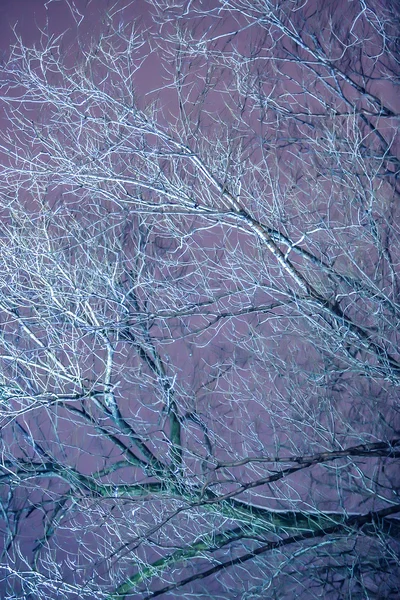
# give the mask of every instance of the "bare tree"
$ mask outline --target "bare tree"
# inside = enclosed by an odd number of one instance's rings
[[[396,7],[388,2],[320,3],[259,0],[151,1],[152,30],[132,24],[131,6],[111,8],[98,41],[83,39],[72,53],[61,51],[62,40],[43,34],[37,47],[27,48],[19,37],[0,73],[1,100],[6,120],[1,143],[1,463],[2,597],[34,599],[194,597],[233,598],[397,598],[400,586],[399,417],[400,358],[399,347],[399,172],[397,91],[399,68]],[[139,86],[149,67],[163,64],[163,87],[142,99]]]

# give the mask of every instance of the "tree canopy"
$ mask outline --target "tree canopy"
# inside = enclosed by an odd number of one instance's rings
[[[397,598],[400,586],[399,417],[400,362],[398,77],[399,73],[398,7],[388,1],[359,0],[349,3],[272,0],[150,0],[144,21],[135,20],[135,3],[110,7],[97,34],[80,36],[70,48],[47,28],[31,48],[18,36],[0,70],[0,97],[4,118],[0,144],[0,412],[1,420],[0,523],[3,542],[0,565],[2,598],[139,600],[154,598],[288,599]],[[149,73],[158,73],[157,84],[148,92]]]

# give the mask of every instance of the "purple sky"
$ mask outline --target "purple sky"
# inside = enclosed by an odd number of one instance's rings
[[[68,44],[73,42],[76,34],[76,24],[80,19],[80,13],[83,17],[83,34],[95,34],[97,25],[101,24],[101,19],[107,6],[115,4],[109,0],[75,0],[69,4],[63,0],[1,0],[0,5],[0,47],[3,53],[7,54],[9,47],[14,41],[15,37],[11,29],[16,25],[16,32],[21,35],[26,45],[35,44],[39,39],[39,29],[49,24],[49,30],[51,34],[58,35],[68,30],[66,37]],[[130,13],[133,19],[148,19],[149,11],[145,0],[135,0],[130,9]],[[69,5],[78,7],[79,13],[72,10]]]

